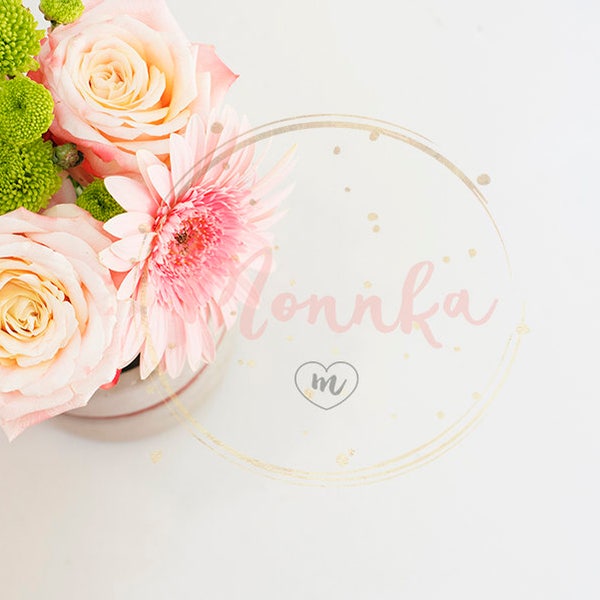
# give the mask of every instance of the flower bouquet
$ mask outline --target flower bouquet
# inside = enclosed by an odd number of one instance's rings
[[[186,364],[194,371],[215,358],[215,332],[232,326],[249,287],[237,270],[241,261],[271,244],[267,228],[277,216],[276,207],[286,191],[277,189],[291,162],[287,154],[271,172],[259,178],[252,146],[243,149],[227,164],[209,162],[214,151],[249,127],[223,100],[236,75],[220,60],[212,46],[189,42],[162,0],[73,0],[41,0],[40,9],[50,23],[47,31],[38,30],[36,19],[19,0],[0,0],[0,424],[10,440],[35,423],[85,405],[98,389],[116,385],[122,368],[139,359],[141,379],[158,369],[176,378]]]

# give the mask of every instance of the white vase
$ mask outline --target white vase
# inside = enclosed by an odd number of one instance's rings
[[[203,365],[196,373],[187,367],[177,379],[170,379],[165,373],[155,371],[145,381],[141,381],[138,366],[122,373],[117,385],[110,389],[97,391],[86,406],[68,412],[54,419],[58,426],[78,435],[112,441],[134,439],[160,432],[174,425],[181,424],[180,411],[176,408],[182,404],[187,412],[198,408],[219,383],[226,369],[233,350],[235,336],[230,332],[221,332],[218,337],[215,362]]]

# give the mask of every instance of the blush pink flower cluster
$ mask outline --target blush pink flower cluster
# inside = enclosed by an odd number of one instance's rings
[[[71,24],[52,24],[37,56],[40,68],[28,76],[48,89],[54,101],[54,119],[45,137],[56,145],[72,143],[85,157],[81,165],[63,163],[62,187],[41,215],[20,209],[0,215],[0,424],[10,440],[31,425],[86,404],[98,388],[116,384],[121,370],[139,354],[141,379],[159,367],[175,378],[187,364],[193,371],[215,358],[217,333],[233,325],[239,305],[245,301],[252,285],[237,273],[240,263],[271,243],[268,228],[278,216],[275,209],[287,191],[276,189],[290,167],[289,154],[268,174],[259,177],[251,144],[213,165],[210,160],[219,146],[237,138],[249,125],[222,102],[236,75],[222,62],[211,45],[190,43],[162,0],[87,0],[83,14]],[[77,195],[93,181],[88,199]],[[108,222],[96,221],[90,213]]]

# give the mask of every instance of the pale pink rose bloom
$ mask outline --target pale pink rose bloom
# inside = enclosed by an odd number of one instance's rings
[[[98,254],[112,242],[88,213],[74,205],[57,205],[43,215],[32,213],[22,208],[0,216],[0,424],[10,441],[31,425],[86,404],[98,387],[113,380],[121,363],[119,312],[126,308],[118,303],[111,273],[99,263]]]
[[[133,173],[137,167],[134,153],[143,148],[159,156],[167,156],[169,135],[184,129],[192,113],[207,115],[212,108],[220,104],[230,85],[237,77],[217,56],[212,46],[190,43],[162,0],[98,0],[87,2],[85,12],[75,23],[55,27],[44,41],[39,57],[40,70],[29,74],[49,89],[55,101],[55,118],[50,130],[55,141],[76,143],[85,156],[84,169],[93,175],[103,177],[110,174]]]
[[[175,378],[187,362],[193,370],[215,358],[214,333],[221,326],[231,327],[240,304],[244,302],[251,287],[247,279],[236,276],[243,261],[271,243],[267,229],[278,217],[275,209],[288,190],[273,191],[275,187],[287,173],[291,162],[289,153],[267,176],[259,178],[253,163],[254,149],[248,146],[208,170],[204,168],[218,144],[236,137],[246,127],[229,108],[219,115],[213,114],[206,121],[195,115],[183,136],[175,134],[170,139],[170,169],[153,154],[141,150],[137,155],[142,181],[121,176],[110,176],[104,181],[109,191],[127,212],[111,219],[104,225],[107,232],[120,239],[100,254],[100,260],[111,270],[127,274],[119,287],[118,298],[135,300],[126,323],[124,351],[131,358],[141,352],[141,375],[144,379],[159,365]],[[222,300],[226,288],[228,298]]]

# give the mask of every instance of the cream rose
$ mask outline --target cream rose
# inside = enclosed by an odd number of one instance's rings
[[[68,410],[83,406],[98,388],[112,380],[121,364],[118,313],[121,309],[110,273],[98,260],[98,253],[112,242],[87,212],[74,205],[59,205],[49,211],[51,216],[34,214],[22,208],[0,216],[0,424],[10,441],[29,426]]]
[[[220,104],[227,90],[236,77],[216,55],[213,46],[189,43],[162,0],[94,0],[88,2],[82,16],[74,23],[57,27],[49,33],[38,58],[41,70],[30,74],[49,89],[55,101],[55,118],[50,131],[58,142],[75,142],[85,155],[84,168],[90,174],[103,177],[112,174],[137,171],[135,152],[142,148],[159,156],[168,155],[169,135],[184,129],[192,113],[207,115],[212,108]]]

